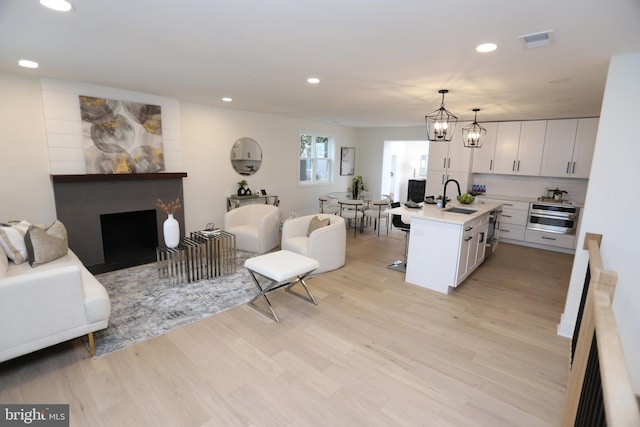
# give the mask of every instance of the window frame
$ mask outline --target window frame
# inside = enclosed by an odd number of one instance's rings
[[[297,149],[297,169],[298,185],[306,187],[313,186],[319,186],[332,185],[335,180],[335,173],[336,141],[333,134],[324,132],[302,130],[298,132]],[[327,180],[317,180],[316,177],[317,166],[318,160],[326,160],[329,162],[330,172]],[[312,155],[311,157],[302,157],[300,150],[302,137],[303,135],[307,135],[311,137]],[[301,166],[302,160],[312,160],[312,169],[311,180],[301,180]],[[327,157],[317,157],[315,142],[316,138],[327,138]]]

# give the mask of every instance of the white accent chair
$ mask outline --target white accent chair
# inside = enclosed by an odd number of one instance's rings
[[[224,230],[236,236],[236,249],[245,251],[262,254],[267,252],[277,247],[280,241],[279,236],[280,216],[278,207],[273,205],[261,204],[249,204],[232,210],[225,213],[224,220]]]
[[[346,256],[346,228],[344,218],[331,214],[317,214],[304,216],[288,220],[283,225],[282,232],[281,249],[297,253],[316,260],[321,265],[312,273],[314,275],[339,268],[345,264]],[[307,236],[310,221],[316,216],[322,220],[329,217],[329,225],[317,229]]]

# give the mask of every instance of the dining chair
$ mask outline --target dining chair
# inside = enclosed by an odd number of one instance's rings
[[[339,207],[340,205],[339,215],[348,221],[352,219],[354,220],[353,226],[354,230],[354,236],[355,238],[358,226],[358,220],[360,220],[361,233],[364,225],[364,200],[339,199],[338,201]]]
[[[370,219],[374,219],[374,230],[378,229],[376,230],[379,238],[380,232],[381,220],[385,220],[387,231],[387,235],[389,231],[389,216],[388,212],[389,204],[389,199],[381,199],[379,200],[370,201],[369,208],[364,211],[364,217]]]
[[[319,213],[332,214],[337,214],[339,211],[339,205],[332,202],[336,199],[333,199],[328,196],[324,195],[325,196],[319,196]]]

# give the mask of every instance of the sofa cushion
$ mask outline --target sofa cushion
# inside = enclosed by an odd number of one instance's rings
[[[29,264],[33,267],[44,264],[59,258],[66,254],[68,249],[68,241],[66,228],[60,221],[56,220],[51,226],[45,229],[35,226],[31,226],[25,236],[25,244],[28,252]]]
[[[330,221],[330,218],[320,219],[317,215],[310,220],[307,232],[307,237],[311,235],[312,232],[318,229],[329,225]]]
[[[20,264],[24,262],[28,259],[28,255],[25,244],[24,237],[28,230],[31,224],[25,220],[12,224],[0,224],[0,245],[8,257],[10,259],[17,264]]]
[[[0,278],[6,277],[7,276],[8,268],[9,268],[8,259],[6,254],[4,250],[0,246]]]

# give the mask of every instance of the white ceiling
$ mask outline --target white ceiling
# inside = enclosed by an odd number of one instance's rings
[[[37,0],[0,0],[0,70],[29,75],[47,76],[137,91],[219,106],[360,127],[423,125],[424,115],[440,107],[439,89],[449,89],[444,105],[461,119],[473,119],[472,108],[481,108],[478,121],[536,119],[599,116],[609,59],[613,55],[640,52],[640,0],[455,0],[443,1],[413,0],[233,0],[71,0],[75,10],[66,14],[43,8]],[[517,36],[553,29],[550,47],[527,49]],[[499,48],[493,53],[479,54],[474,47],[481,42],[496,42]],[[20,69],[15,63],[22,57],[40,62],[38,70]],[[305,82],[309,76],[320,77],[321,83],[313,87]],[[233,103],[221,102],[223,96],[233,97]]]

